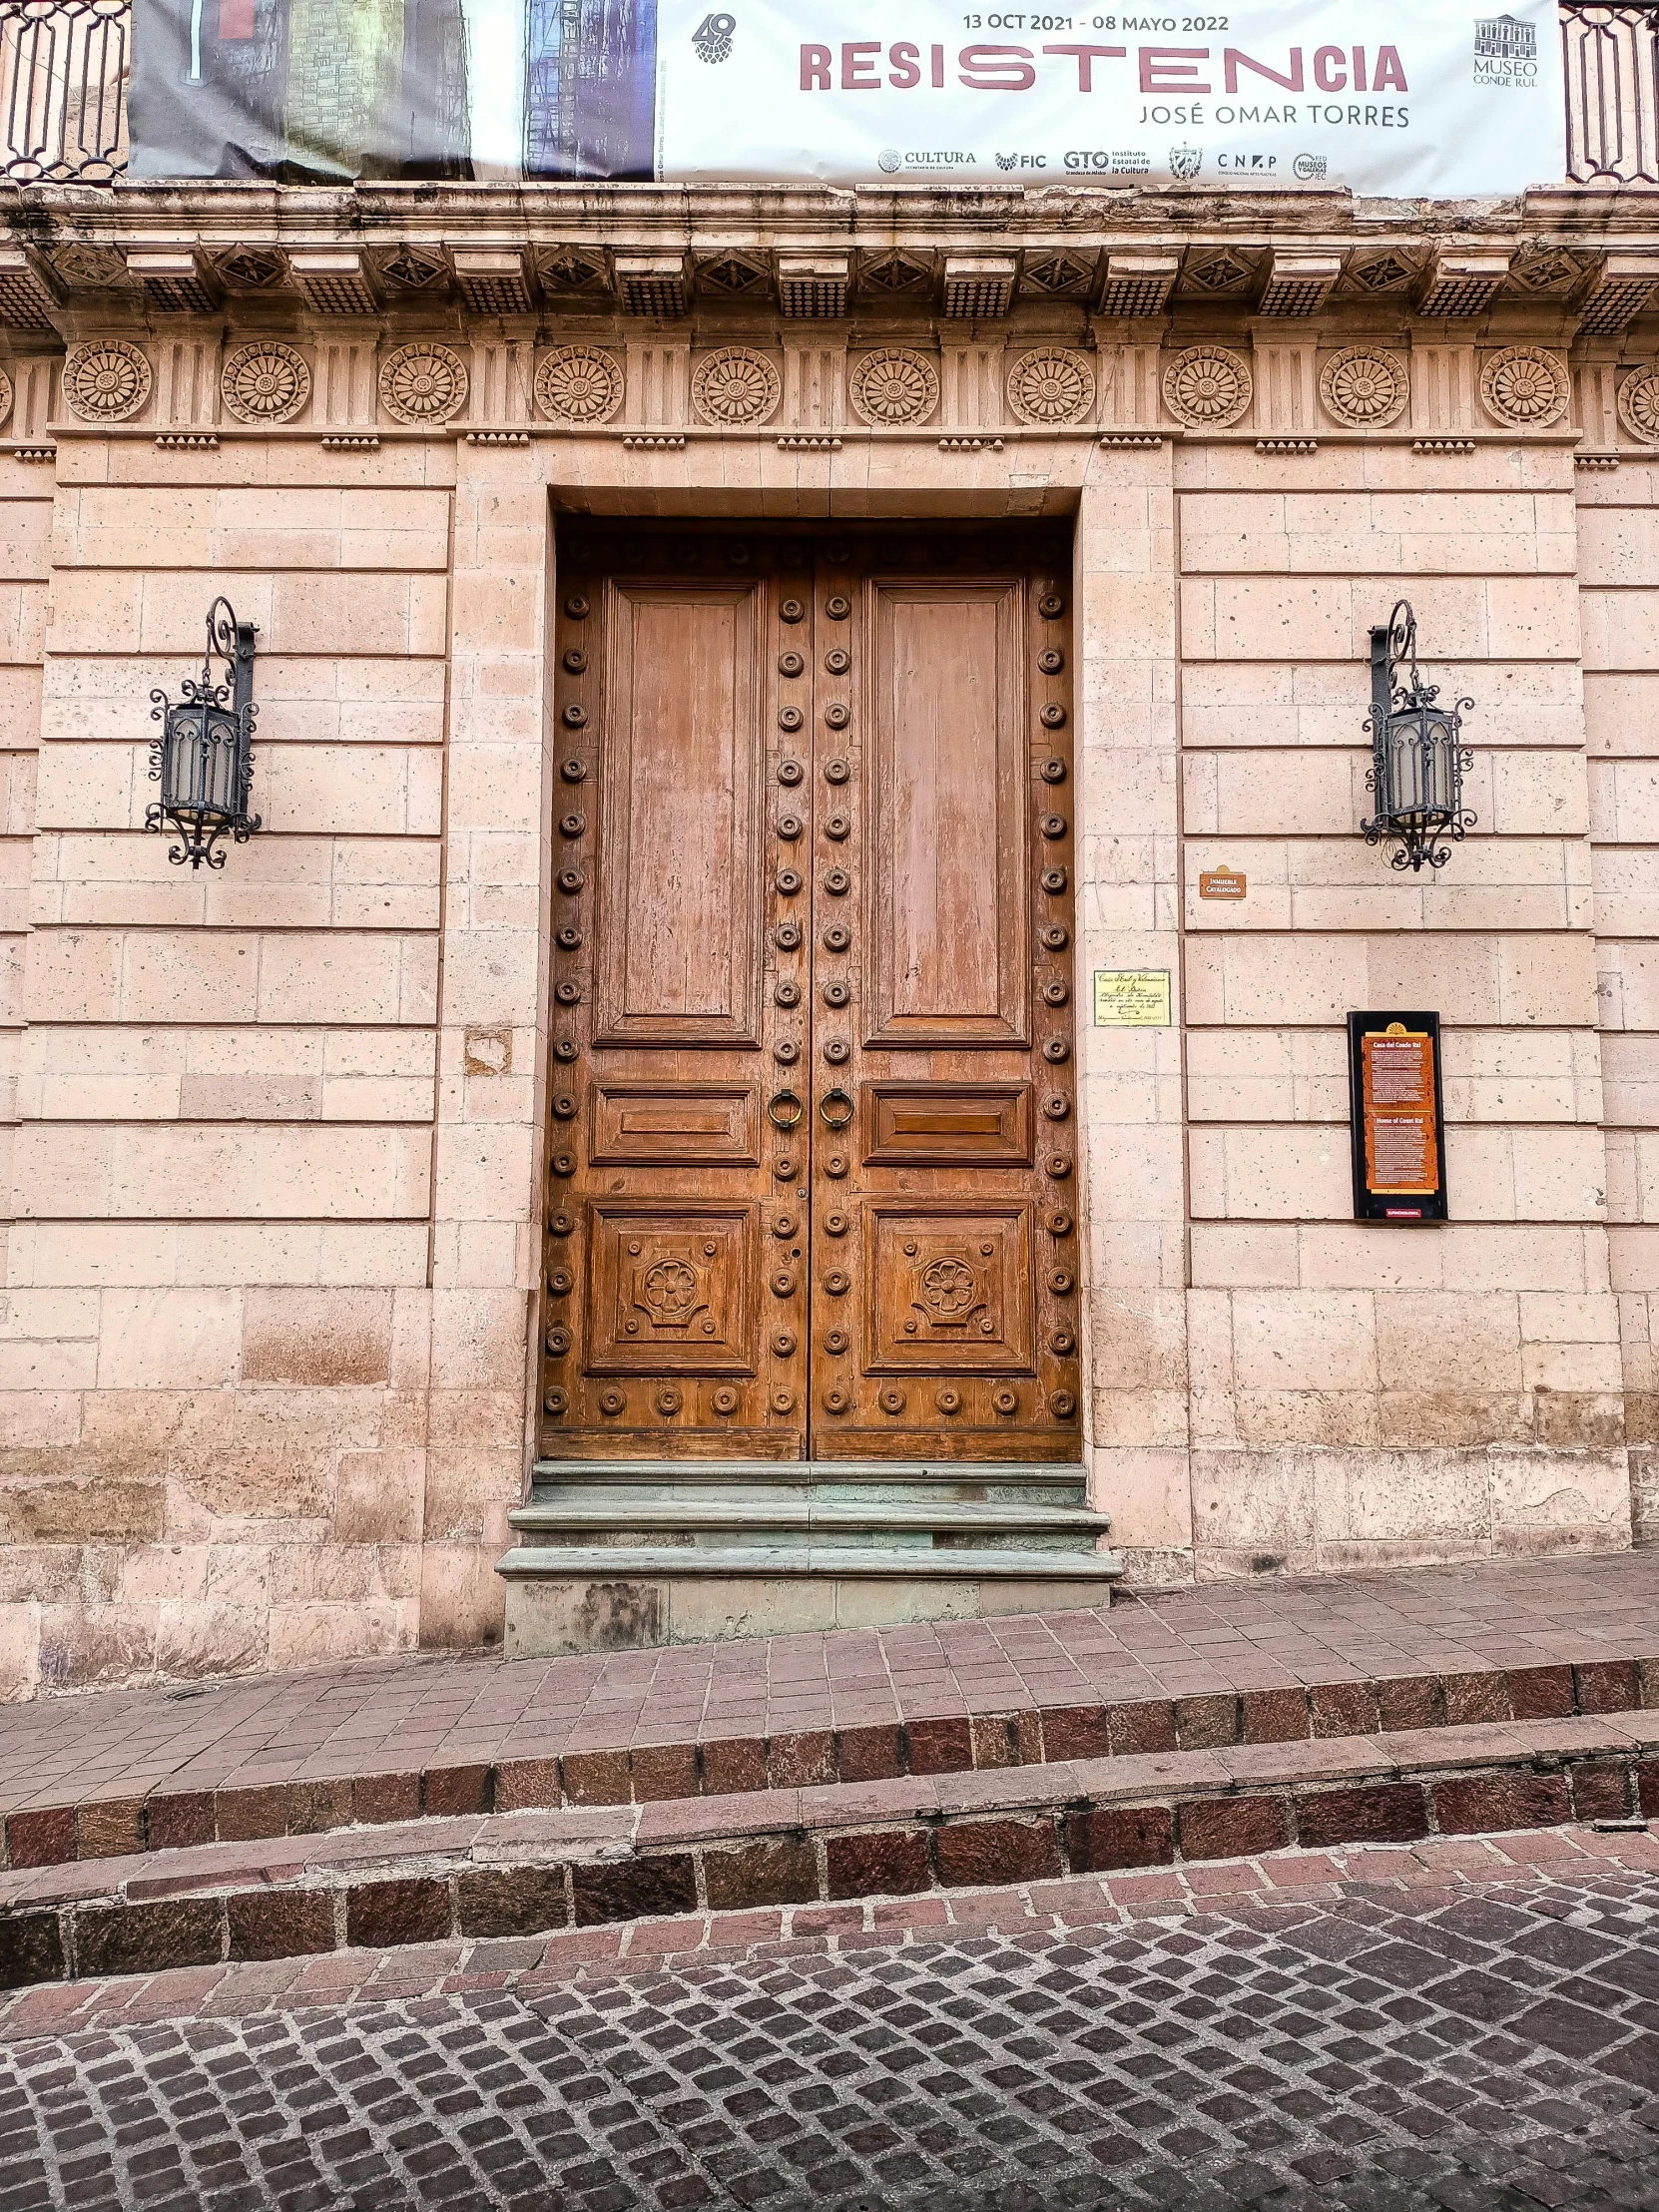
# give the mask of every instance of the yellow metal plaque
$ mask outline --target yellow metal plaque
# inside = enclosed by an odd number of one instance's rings
[[[1099,1026],[1149,1026],[1166,1027],[1171,1025],[1171,975],[1169,970],[1094,971],[1094,1025]]]

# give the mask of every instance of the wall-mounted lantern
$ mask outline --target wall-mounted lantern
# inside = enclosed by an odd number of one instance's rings
[[[177,702],[160,690],[152,691],[153,717],[164,725],[162,735],[151,743],[150,777],[162,784],[162,799],[147,810],[146,830],[160,832],[171,827],[185,839],[168,850],[172,863],[223,867],[227,856],[217,843],[228,831],[239,844],[262,827],[262,818],[248,814],[252,772],[252,740],[257,709],[252,696],[256,625],[241,622],[223,595],[214,601],[207,616],[207,644],[200,682],[185,678]],[[226,679],[215,682],[214,661],[225,664]]]
[[[1462,809],[1462,778],[1473,757],[1459,742],[1461,711],[1475,704],[1467,697],[1448,707],[1438,706],[1438,687],[1422,683],[1416,661],[1416,621],[1410,605],[1401,599],[1394,607],[1387,626],[1372,628],[1372,709],[1366,725],[1373,737],[1374,761],[1367,785],[1376,795],[1377,815],[1360,826],[1368,843],[1400,840],[1389,862],[1396,869],[1442,866],[1450,856],[1450,846],[1438,839],[1460,840],[1477,818]]]

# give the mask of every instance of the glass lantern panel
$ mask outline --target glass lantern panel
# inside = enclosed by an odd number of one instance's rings
[[[1427,719],[1422,754],[1424,774],[1423,804],[1434,814],[1448,817],[1456,811],[1455,734],[1450,724],[1439,716]]]
[[[1426,803],[1424,768],[1418,717],[1413,713],[1390,717],[1387,749],[1388,787],[1384,797],[1384,812],[1393,819],[1406,818],[1413,821],[1420,819]]]
[[[174,812],[233,822],[238,810],[238,750],[236,717],[211,708],[176,711],[169,718],[164,759],[164,801]]]

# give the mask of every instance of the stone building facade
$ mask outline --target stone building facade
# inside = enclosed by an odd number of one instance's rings
[[[365,185],[355,191],[137,184],[7,190],[0,475],[8,1174],[0,1395],[0,1681],[6,1694],[500,1639],[504,1556],[541,1436],[560,757],[551,651],[564,547],[581,518],[775,527],[913,523],[928,541],[1052,522],[1067,535],[1073,645],[1079,1331],[1088,1492],[1132,1581],[1151,1582],[1626,1546],[1659,1526],[1651,1315],[1659,1277],[1659,225],[1649,195],[1550,189],[1495,206],[1357,203],[1345,195],[1067,189],[1013,193]],[[178,690],[217,592],[258,625],[257,834],[216,871],[176,866],[146,825],[152,691]],[[1470,697],[1472,831],[1442,870],[1398,874],[1365,841],[1369,632],[1408,596],[1429,676]],[[1410,1230],[1352,1219],[1346,1012],[1398,1005],[1441,1013],[1450,1223]],[[1087,978],[1126,968],[1170,972],[1169,1027],[1094,1026]],[[736,351],[763,362],[723,413],[702,370]],[[1243,870],[1244,900],[1201,899],[1201,873]],[[879,351],[902,364],[878,390],[860,368]]]

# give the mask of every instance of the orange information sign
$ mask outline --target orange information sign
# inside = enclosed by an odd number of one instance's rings
[[[1438,1060],[1438,1017],[1432,1014],[1350,1014],[1350,1030],[1356,1215],[1363,1219],[1417,1221],[1445,1219],[1443,1137]]]
[[[1202,871],[1199,878],[1199,896],[1205,899],[1244,899],[1248,892],[1248,878],[1244,871],[1231,869],[1224,865],[1214,869]]]

